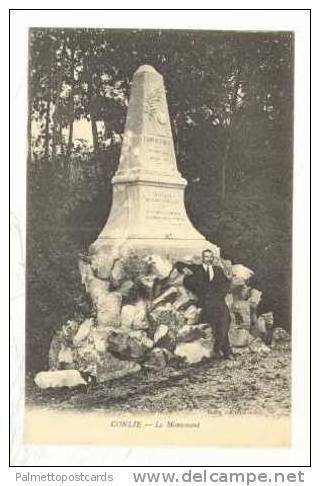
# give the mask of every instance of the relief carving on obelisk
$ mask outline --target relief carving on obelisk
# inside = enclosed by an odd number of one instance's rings
[[[169,122],[168,115],[164,109],[165,101],[163,98],[163,91],[160,87],[151,89],[147,86],[147,93],[146,97],[144,101],[144,113],[147,114],[147,118],[150,124],[150,129],[155,131],[159,134],[163,133],[168,135],[168,126],[167,128]]]
[[[148,179],[153,181],[161,179],[165,182],[171,182],[186,183],[181,177],[177,169],[173,140],[164,84],[162,76],[151,66],[140,66],[138,70],[134,73],[123,142],[118,170],[114,181],[125,181],[129,179]]]

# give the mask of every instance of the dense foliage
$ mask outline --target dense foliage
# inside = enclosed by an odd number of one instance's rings
[[[39,369],[46,366],[48,346],[55,326],[72,315],[80,284],[77,262],[79,252],[93,242],[107,218],[111,200],[111,178],[117,168],[132,74],[142,64],[152,64],[164,77],[179,169],[189,182],[186,192],[186,206],[192,222],[207,238],[221,246],[224,257],[245,264],[256,271],[257,287],[264,291],[264,310],[274,310],[277,324],[290,329],[291,314],[291,229],[292,183],[293,34],[289,33],[262,33],[80,29],[32,29],[30,33],[29,54],[29,120],[27,265],[27,367]],[[85,140],[76,141],[73,135],[75,122],[84,119],[91,123],[93,145],[91,149]]]

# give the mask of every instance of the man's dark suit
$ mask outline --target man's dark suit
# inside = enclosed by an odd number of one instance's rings
[[[221,351],[227,358],[230,354],[230,346],[228,334],[230,323],[230,315],[225,302],[225,297],[229,290],[230,284],[228,279],[221,268],[217,266],[212,266],[214,274],[213,278],[210,282],[209,272],[205,270],[203,265],[189,265],[182,264],[192,271],[192,275],[184,277],[184,286],[195,294],[198,299],[199,305],[202,309],[201,318],[201,322],[207,322],[213,327],[215,334],[215,343],[214,350],[218,355]]]

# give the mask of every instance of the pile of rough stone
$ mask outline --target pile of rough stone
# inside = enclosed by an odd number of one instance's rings
[[[92,381],[103,382],[135,373],[142,369],[158,370],[168,366],[190,365],[211,358],[215,334],[207,323],[199,322],[201,312],[195,295],[183,286],[184,271],[178,271],[173,263],[158,255],[145,255],[130,253],[125,256],[115,259],[107,270],[101,274],[101,266],[95,268],[94,262],[89,256],[82,256],[79,265],[85,295],[78,301],[78,310],[74,318],[63,324],[56,332],[51,343],[49,353],[49,371],[42,371],[36,375],[35,382],[41,388],[82,385]],[[248,283],[253,272],[242,265],[235,265],[221,259],[220,263],[231,283],[230,292],[225,299],[231,315],[230,342],[235,353],[244,349],[263,354],[269,353],[273,326],[273,313],[258,316],[257,311],[262,292],[250,287]]]

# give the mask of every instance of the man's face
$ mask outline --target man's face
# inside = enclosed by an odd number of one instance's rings
[[[203,263],[207,265],[212,265],[213,263],[213,253],[210,251],[205,251],[202,255]]]

